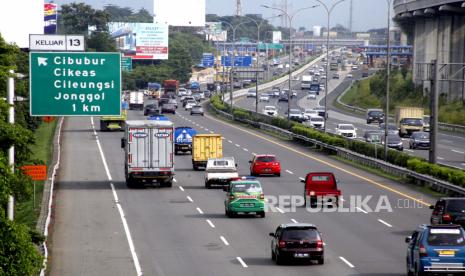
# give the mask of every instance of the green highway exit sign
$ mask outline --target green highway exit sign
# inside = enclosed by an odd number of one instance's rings
[[[122,56],[121,65],[122,70],[124,71],[128,71],[128,72],[132,71],[132,57],[126,57]]]
[[[61,52],[31,52],[29,57],[30,77],[30,116],[68,116],[121,115],[121,53],[97,53],[85,52],[81,53]]]

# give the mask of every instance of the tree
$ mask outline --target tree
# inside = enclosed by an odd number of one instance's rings
[[[89,37],[87,41],[87,43],[88,51],[103,52],[113,52],[117,51],[114,38],[107,32],[102,32],[94,31]]]

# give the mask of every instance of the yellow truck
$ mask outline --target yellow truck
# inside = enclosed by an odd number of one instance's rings
[[[106,131],[119,130],[124,131],[125,123],[125,122],[127,118],[127,112],[124,108],[121,112],[121,116],[104,116],[100,117],[100,130],[102,131]]]
[[[409,136],[416,131],[423,131],[424,126],[423,122],[424,110],[423,108],[415,107],[397,107],[396,109],[395,118],[396,124],[399,129],[399,137]]]
[[[205,168],[209,158],[223,158],[222,145],[222,136],[219,134],[197,134],[193,136],[192,143],[192,165],[194,170],[199,170],[200,166],[201,167]]]

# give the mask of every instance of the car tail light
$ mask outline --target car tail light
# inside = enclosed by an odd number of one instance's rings
[[[260,199],[264,199],[264,194],[260,194],[260,198],[259,196]]]
[[[279,241],[278,246],[279,248],[283,248],[286,247],[286,242],[284,241]]]
[[[421,244],[419,247],[419,253],[420,257],[427,257],[428,255],[428,254],[424,246]]]
[[[317,248],[323,248],[323,241],[321,240],[317,240],[317,245],[316,243]]]
[[[448,214],[443,214],[442,219],[444,220],[442,221],[449,222],[452,220],[450,215]]]
[[[272,164],[275,166],[278,166],[280,164],[276,162]]]

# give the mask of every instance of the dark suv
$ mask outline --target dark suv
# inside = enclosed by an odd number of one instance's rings
[[[369,124],[373,122],[382,123],[384,122],[384,119],[385,115],[382,109],[368,109],[366,114],[366,118],[367,124]]]
[[[431,224],[459,224],[465,227],[465,198],[441,198],[437,200],[435,205],[430,206],[430,209],[434,209],[431,216]]]
[[[321,234],[318,230],[315,225],[304,223],[292,223],[288,224],[282,224],[277,228],[275,233],[268,234],[273,238],[271,242],[271,258],[276,261],[277,264],[281,264],[286,260],[290,259],[309,260],[316,260],[320,264],[324,264],[324,246]]]

